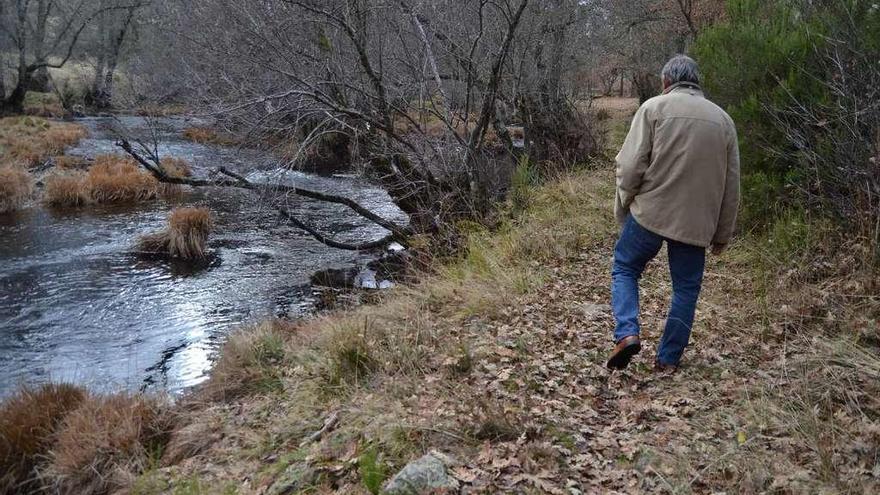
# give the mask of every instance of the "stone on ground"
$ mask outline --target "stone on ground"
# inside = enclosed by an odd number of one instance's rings
[[[448,468],[454,463],[449,457],[438,452],[432,452],[408,464],[385,484],[384,492],[390,495],[412,495],[430,493],[437,493],[443,490],[458,490],[459,482],[449,474]]]

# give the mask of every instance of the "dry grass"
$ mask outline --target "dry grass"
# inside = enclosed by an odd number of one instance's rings
[[[297,330],[294,325],[278,320],[261,323],[251,328],[242,329],[230,336],[220,352],[220,357],[213,367],[209,381],[201,387],[200,396],[212,400],[230,400],[250,393],[269,392],[276,390],[281,386],[281,376],[277,374],[286,357],[287,345]]]
[[[139,106],[135,109],[135,113],[140,116],[161,117],[170,117],[182,115],[189,113],[192,109],[190,107],[184,104],[149,104]]]
[[[186,160],[179,158],[171,158],[166,158],[162,159],[161,164],[163,171],[171,177],[184,178],[192,176],[192,168]]]
[[[31,196],[33,189],[33,180],[28,172],[19,166],[9,165],[11,166],[0,166],[0,214],[14,211],[22,207]]]
[[[88,162],[83,157],[66,155],[59,156],[56,156],[52,158],[57,168],[64,170],[84,170],[88,168]]]
[[[173,425],[173,417],[167,404],[162,401],[139,395],[118,394],[88,400],[66,417],[59,430],[50,454],[48,464],[41,474],[43,483],[53,491],[63,493],[75,493],[84,495],[113,493],[122,488],[129,486],[136,476],[155,463],[168,439]]]
[[[0,493],[8,494],[29,492],[36,488],[36,469],[52,446],[54,433],[69,412],[79,406],[85,398],[85,392],[78,387],[62,384],[49,384],[35,389],[25,388],[10,398],[6,399],[0,409],[0,479]]]
[[[50,206],[63,208],[70,207],[80,207],[90,202],[90,196],[86,187],[86,174],[81,172],[65,172],[63,173],[54,173],[48,176],[45,181],[45,188],[43,201]]]
[[[161,167],[167,175],[177,178],[186,178],[192,176],[192,170],[189,164],[186,160],[178,158],[166,158],[161,160]],[[175,197],[181,195],[183,190],[181,185],[165,183],[159,183],[159,194],[165,197]]]
[[[99,155],[95,160],[93,165],[85,172],[73,170],[79,166],[75,159],[65,160],[58,156],[56,165],[64,171],[51,174],[46,180],[44,202],[54,207],[73,207],[96,203],[123,203],[150,200],[160,196],[171,197],[179,195],[182,191],[180,185],[160,183],[151,175],[139,167],[132,159],[118,155]],[[166,159],[162,165],[170,176],[187,177],[191,175],[191,169],[183,159]]]
[[[49,118],[62,118],[66,113],[60,100],[56,94],[50,93],[27,92],[24,103],[24,113],[28,115]]]
[[[206,127],[191,127],[183,130],[183,137],[188,140],[200,144],[210,144],[224,146],[233,146],[237,144],[237,141],[232,137],[224,134],[214,129]]]
[[[450,126],[440,119],[430,114],[426,114],[420,117],[414,116],[412,121],[403,118],[399,119],[395,122],[395,129],[398,133],[405,134],[416,132],[423,134],[427,137],[434,140],[445,139],[456,139],[451,134]],[[470,118],[467,123],[457,118],[452,125],[452,130],[466,142],[469,138],[471,133],[476,126],[476,121]],[[487,130],[485,140],[487,145],[492,146],[499,144],[499,140],[496,131],[491,127]],[[412,124],[414,120],[416,125]]]
[[[143,236],[138,243],[138,249],[146,253],[166,255],[175,258],[190,260],[202,259],[206,257],[208,236],[212,225],[210,211],[205,208],[176,208],[169,214],[169,227],[164,231]]]
[[[108,203],[133,202],[154,199],[159,195],[158,181],[148,173],[142,170],[132,159],[118,155],[101,155],[96,158],[87,175],[84,186],[91,200],[97,203]]]
[[[86,130],[77,124],[56,122],[50,122],[42,118],[32,117],[9,117],[0,119],[0,165],[19,164],[27,166],[37,165],[51,156],[62,154],[65,148],[76,144],[87,135]]]

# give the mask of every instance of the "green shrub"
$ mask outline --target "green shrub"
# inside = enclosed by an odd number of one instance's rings
[[[380,493],[382,485],[387,476],[385,467],[379,458],[378,452],[375,447],[369,447],[358,459],[358,465],[359,471],[363,485],[371,494],[376,495]]]
[[[803,254],[809,255],[821,250],[824,244],[832,233],[830,225],[825,220],[812,218],[805,211],[792,209],[779,214],[769,229],[766,236],[766,242],[770,252],[779,260],[791,260]]]
[[[877,218],[878,205],[857,199],[878,196],[880,186],[869,160],[878,154],[877,136],[880,131],[880,111],[873,96],[880,69],[880,8],[868,0],[850,0],[843,2],[814,2],[806,0],[728,0],[728,20],[704,31],[692,50],[702,67],[707,95],[727,109],[738,125],[743,168],[743,225],[749,229],[756,227],[765,231],[775,225],[777,217],[790,209],[843,220],[854,226],[864,217]]]
[[[513,206],[514,213],[522,212],[528,205],[532,188],[539,182],[539,175],[527,157],[523,156],[519,161],[511,179],[511,188],[509,196]]]

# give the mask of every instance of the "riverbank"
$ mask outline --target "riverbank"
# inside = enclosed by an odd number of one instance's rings
[[[532,192],[527,212],[497,233],[474,233],[466,257],[378,304],[296,325],[278,324],[243,333],[227,347],[210,383],[185,415],[167,453],[170,466],[157,468],[138,479],[140,493],[170,493],[181,483],[195,483],[206,493],[227,489],[240,493],[376,493],[371,472],[383,479],[429,451],[440,451],[455,459],[449,474],[465,492],[587,493],[596,491],[685,493],[726,491],[752,493],[768,490],[867,493],[880,486],[877,464],[878,358],[869,333],[876,324],[877,300],[868,286],[854,286],[817,306],[815,297],[840,284],[870,284],[868,272],[803,281],[815,275],[814,267],[793,268],[759,262],[767,253],[758,239],[743,238],[725,256],[712,258],[691,348],[678,375],[656,374],[650,369],[670,290],[665,260],[657,261],[645,276],[643,310],[646,348],[628,372],[611,374],[603,367],[613,324],[608,306],[609,264],[615,233],[609,207],[614,175],[605,167],[564,177]],[[827,317],[837,322],[837,331],[828,331]]]
[[[206,494],[224,489],[237,493],[377,493],[382,480],[429,451],[441,451],[454,459],[448,475],[464,492],[588,493],[597,491],[682,493],[787,491],[868,493],[880,486],[877,335],[878,302],[876,280],[857,243],[836,243],[833,231],[816,231],[812,240],[794,244],[785,232],[742,237],[726,255],[709,260],[705,292],[684,366],[677,375],[654,374],[650,369],[670,290],[665,259],[658,259],[645,276],[642,304],[647,347],[627,373],[610,374],[603,366],[613,324],[608,306],[609,266],[616,230],[610,210],[614,179],[607,162],[528,191],[525,212],[495,232],[472,232],[466,255],[413,285],[390,295],[382,303],[296,325],[276,324],[241,333],[225,350],[214,377],[183,418],[165,458],[169,465],[145,473],[136,484],[141,493],[169,492],[189,485]]]
[[[206,177],[220,164],[258,181],[280,181],[355,199],[388,219],[405,220],[383,189],[354,177],[326,177],[279,169],[278,159],[255,150],[191,143],[180,136],[191,121],[183,118],[151,119],[121,115],[114,118],[91,117],[63,123],[32,117],[15,118],[34,125],[16,127],[10,138],[34,140],[29,129],[78,128],[79,142],[43,155],[30,166],[16,169],[30,185],[17,211],[0,215],[0,354],[0,399],[10,396],[22,383],[35,384],[67,380],[96,392],[159,390],[175,394],[204,380],[214,355],[230,331],[245,322],[274,317],[297,318],[325,302],[310,289],[310,277],[319,270],[365,266],[379,254],[330,250],[299,229],[282,224],[258,197],[243,191],[209,188],[166,188],[118,154],[113,135],[106,125],[119,122],[134,133],[149,133],[148,125],[155,125],[165,165],[185,162],[195,177]],[[197,265],[139,255],[138,239],[165,229],[172,209],[209,207],[215,226],[208,240],[209,259]],[[339,208],[302,198],[289,202],[305,220],[342,241],[357,242],[381,237],[385,231]]]
[[[833,230],[817,231],[806,242],[792,243],[784,232],[741,237],[726,255],[710,258],[692,343],[679,374],[657,374],[650,370],[670,291],[666,263],[662,256],[645,273],[642,308],[646,347],[627,372],[610,374],[604,365],[613,323],[608,307],[611,255],[617,231],[611,212],[615,178],[609,160],[518,193],[521,211],[493,232],[472,230],[463,257],[437,265],[416,284],[396,288],[376,303],[295,323],[274,321],[243,329],[226,344],[207,384],[175,405],[150,403],[142,431],[154,432],[157,418],[174,418],[168,435],[123,438],[136,450],[113,449],[100,432],[118,429],[112,418],[76,435],[56,435],[75,447],[77,438],[98,438],[80,451],[82,485],[97,493],[378,493],[384,481],[410,462],[432,451],[445,453],[444,481],[464,493],[719,492],[870,492],[880,487],[877,446],[880,442],[880,364],[877,357],[878,287],[857,243],[836,243]],[[100,459],[101,484],[90,485],[95,452],[114,452]],[[42,469],[50,482],[65,482],[50,465]]]

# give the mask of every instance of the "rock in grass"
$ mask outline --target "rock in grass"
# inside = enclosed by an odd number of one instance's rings
[[[269,488],[266,492],[266,495],[284,495],[298,493],[312,486],[318,479],[317,471],[301,465],[295,464],[288,467],[276,480]]]
[[[438,452],[432,452],[408,464],[385,484],[383,493],[390,495],[413,495],[429,493],[435,493],[445,490],[456,490],[460,487],[458,481],[449,474],[449,467],[454,463],[449,457]]]

